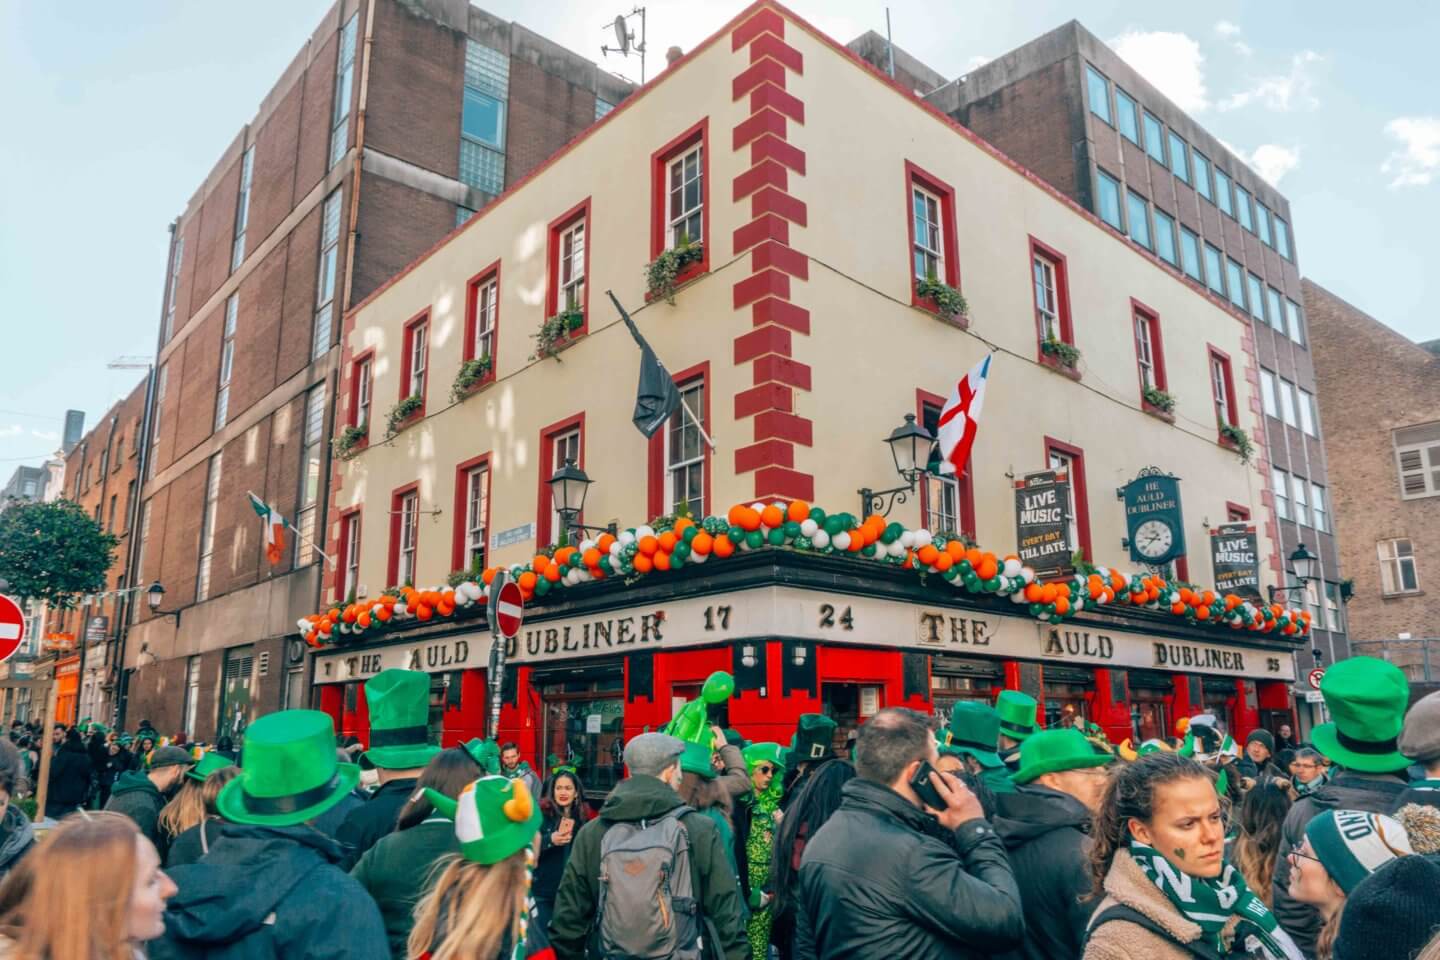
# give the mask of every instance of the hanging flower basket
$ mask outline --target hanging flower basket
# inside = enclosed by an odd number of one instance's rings
[[[701,262],[704,254],[703,245],[699,243],[690,243],[684,236],[676,247],[664,251],[646,267],[647,299],[664,299],[668,304],[673,305],[679,276],[690,265]]]
[[[461,366],[452,387],[451,398],[453,402],[459,403],[466,397],[473,387],[486,379],[494,368],[490,356],[485,355],[480,357],[465,361]]]
[[[1220,427],[1220,436],[1222,444],[1230,447],[1236,451],[1242,463],[1249,463],[1254,452],[1254,445],[1246,431],[1237,426],[1223,423]]]
[[[418,394],[412,394],[399,401],[389,412],[387,418],[387,438],[395,435],[408,426],[408,421],[423,408],[424,404],[423,398]]]

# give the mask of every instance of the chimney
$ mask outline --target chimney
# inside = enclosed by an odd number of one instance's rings
[[[667,49],[666,54],[667,66],[673,66],[677,61],[683,57],[683,50],[678,46],[672,46]]]

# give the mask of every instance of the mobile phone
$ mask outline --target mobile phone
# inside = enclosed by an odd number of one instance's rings
[[[922,761],[917,769],[909,784],[924,804],[935,810],[946,810],[946,802],[932,783],[930,777],[935,772],[933,767],[926,761]]]

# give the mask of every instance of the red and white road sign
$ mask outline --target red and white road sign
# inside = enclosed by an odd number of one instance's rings
[[[1315,690],[1320,690],[1321,682],[1325,672],[1323,668],[1315,668],[1309,672],[1307,678],[1309,686]]]
[[[500,635],[508,639],[515,637],[520,630],[524,620],[523,597],[520,587],[515,582],[506,582],[502,587],[497,597],[494,612],[494,624]]]
[[[25,621],[19,605],[7,596],[0,595],[0,663],[8,660],[18,649],[24,639],[25,631]]]

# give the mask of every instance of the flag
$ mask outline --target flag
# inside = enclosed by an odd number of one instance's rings
[[[606,292],[641,349],[641,359],[636,401],[631,421],[648,440],[681,405],[681,395],[672,378],[632,320],[612,293]]]
[[[248,493],[251,505],[255,512],[262,520],[266,549],[266,556],[271,565],[280,564],[285,546],[285,534],[286,522],[276,507],[265,503],[253,494]]]
[[[939,416],[938,439],[942,461],[940,468],[942,474],[962,474],[968,461],[978,427],[991,358],[987,356],[956,383]]]

